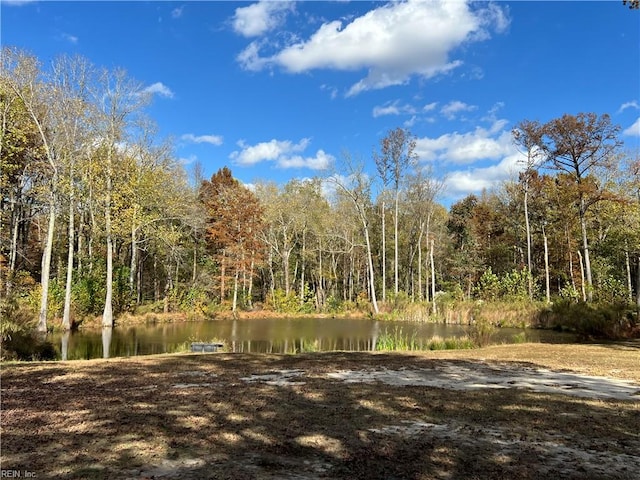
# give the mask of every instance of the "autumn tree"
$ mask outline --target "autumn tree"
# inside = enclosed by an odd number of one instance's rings
[[[106,245],[106,290],[102,324],[104,328],[113,326],[113,270],[114,238],[112,222],[114,209],[114,190],[117,185],[117,165],[126,155],[127,146],[135,143],[134,136],[140,132],[136,130],[136,122],[144,107],[150,102],[150,94],[144,92],[141,84],[130,78],[124,70],[118,69],[111,71],[103,69],[92,91],[93,100],[97,108],[96,132],[99,139],[98,157],[102,166],[101,177],[104,182],[102,190],[103,194],[101,201],[104,213]]]
[[[547,165],[554,169],[569,174],[576,184],[576,202],[580,223],[584,266],[588,299],[592,299],[593,284],[586,215],[588,210],[593,204],[602,199],[598,186],[594,189],[594,183],[586,181],[588,176],[600,168],[609,168],[615,159],[614,154],[621,144],[618,138],[619,126],[612,124],[609,115],[605,114],[599,116],[594,113],[581,113],[574,115],[566,114],[545,124],[539,144],[546,158]]]
[[[226,278],[233,278],[233,293],[232,310],[236,311],[240,274],[246,274],[252,283],[255,263],[262,258],[263,248],[260,239],[263,223],[263,208],[255,195],[232,176],[231,171],[225,166],[214,174],[209,181],[203,181],[200,191],[200,199],[205,207],[207,218],[207,236],[208,242],[218,261],[220,269],[220,288],[221,300],[226,299]]]
[[[59,145],[55,144],[51,137],[53,129],[51,110],[55,105],[49,98],[52,91],[43,80],[39,62],[35,57],[16,49],[2,48],[2,66],[3,82],[20,101],[36,130],[44,161],[47,183],[48,222],[47,235],[43,252],[41,266],[41,295],[37,331],[42,332],[47,332],[47,317],[50,271],[56,220],[56,210],[59,192]]]
[[[40,177],[42,149],[38,131],[22,101],[9,84],[10,79],[6,78],[4,74],[0,76],[0,297],[11,294],[13,281],[16,271],[27,264],[28,253],[25,248],[28,241],[28,233],[31,222],[33,206]]]

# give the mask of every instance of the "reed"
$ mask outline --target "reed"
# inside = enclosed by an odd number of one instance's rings
[[[435,336],[425,341],[420,341],[417,337],[415,332],[410,335],[404,333],[402,327],[396,327],[391,331],[387,329],[377,338],[376,347],[376,351],[422,351],[445,350],[470,349],[477,346],[469,336],[459,337],[445,337]]]

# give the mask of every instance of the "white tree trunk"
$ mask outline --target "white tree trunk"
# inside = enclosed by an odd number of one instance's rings
[[[73,185],[71,185],[69,204],[68,244],[67,271],[66,278],[64,307],[62,327],[65,331],[71,329],[71,295],[73,272],[74,250],[75,229],[74,222],[74,204]]]
[[[373,264],[372,253],[368,226],[365,220],[363,220],[363,224],[366,243],[367,249],[368,261],[369,273],[370,295],[375,314],[379,314],[379,309],[376,296],[374,279],[375,280]]]
[[[435,274],[434,251],[434,241],[435,240],[431,239],[430,255],[431,273],[431,290],[432,312],[434,315],[437,313],[437,309],[435,293],[436,293],[435,286],[436,285],[435,280]]]
[[[586,278],[586,296],[589,301],[592,301],[593,297],[593,288],[591,266],[590,261],[589,246],[588,242],[586,221],[585,214],[586,208],[584,198],[581,198],[580,211],[580,220],[582,236],[582,240],[584,253],[584,267]]]
[[[395,207],[394,220],[394,293],[397,295],[399,291],[399,280],[398,249],[398,220],[399,198],[399,190],[396,189]]]
[[[550,278],[549,263],[548,240],[544,227],[544,225],[542,229],[544,244],[544,251],[545,273],[545,280],[546,298],[547,304],[551,303],[550,290]]]
[[[105,209],[106,254],[106,291],[102,322],[102,327],[113,327],[113,309],[112,305],[113,289],[113,247],[111,227],[111,189],[112,185],[111,172],[111,165],[109,164],[107,168],[107,193]],[[109,157],[109,162],[111,161]]]
[[[525,181],[524,202],[525,226],[526,228],[527,252],[528,280],[528,288],[529,298],[533,299],[532,255],[531,254],[531,235],[529,215],[528,208],[528,195],[529,191],[528,180]]]
[[[41,296],[39,316],[37,330],[38,332],[47,333],[47,318],[48,296],[50,269],[53,245],[55,222],[55,200],[52,192],[50,196],[49,213],[49,219],[46,243],[42,259],[41,288],[42,286]]]
[[[381,225],[382,231],[381,233],[382,237],[382,298],[383,302],[386,302],[386,274],[387,276],[386,267],[387,263],[386,258],[387,257],[386,252],[386,208],[384,200],[382,202],[382,210],[381,215],[382,227]]]

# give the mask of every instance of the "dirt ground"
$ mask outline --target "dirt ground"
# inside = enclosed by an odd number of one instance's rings
[[[440,479],[640,479],[640,343],[600,345],[564,345],[528,344],[496,346],[475,350],[403,354],[367,353],[318,353],[295,355],[185,354],[119,359],[28,364],[1,365],[1,471],[42,479]]]

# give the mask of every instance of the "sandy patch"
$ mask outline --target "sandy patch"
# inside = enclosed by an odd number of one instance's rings
[[[564,372],[556,372],[544,369],[503,366],[499,368],[478,364],[472,368],[454,364],[443,364],[431,369],[365,370],[346,370],[327,373],[328,378],[353,383],[373,383],[378,382],[393,386],[421,386],[457,390],[523,388],[542,393],[559,393],[586,398],[603,399],[634,400],[640,401],[640,385],[630,381]]]
[[[304,371],[296,369],[292,370],[279,370],[272,373],[259,375],[255,373],[248,377],[243,377],[239,379],[247,383],[262,382],[271,385],[282,386],[301,385],[306,382],[291,380],[300,377],[304,375]]]
[[[548,434],[549,439],[545,441],[519,438],[512,432],[497,428],[478,428],[467,425],[425,423],[418,421],[405,421],[400,424],[368,429],[374,434],[398,436],[409,438],[418,436],[453,442],[460,447],[471,448],[480,442],[494,447],[493,451],[499,451],[499,458],[495,462],[506,464],[515,463],[523,451],[531,452],[539,458],[540,469],[538,474],[550,473],[570,476],[575,474],[577,466],[584,471],[586,476],[604,478],[639,478],[634,475],[640,472],[640,457],[626,454],[616,454],[606,450],[586,449],[575,448],[568,445],[571,440],[559,435]]]

